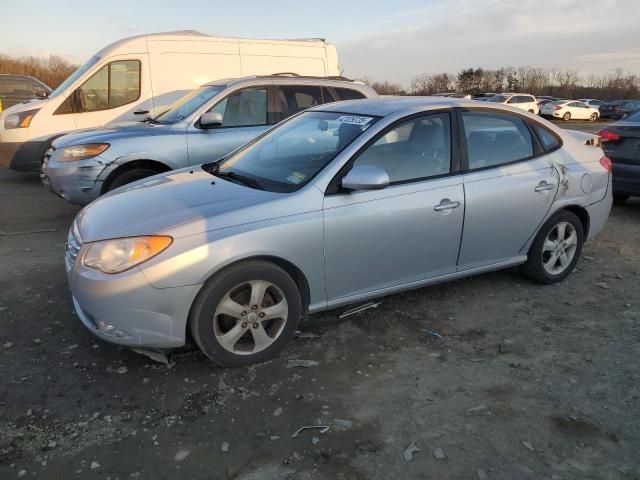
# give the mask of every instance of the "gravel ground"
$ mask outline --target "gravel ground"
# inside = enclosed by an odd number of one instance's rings
[[[577,270],[562,285],[542,286],[528,282],[513,269],[384,298],[379,308],[338,321],[336,311],[310,317],[301,327],[304,333],[271,362],[240,369],[218,369],[191,347],[174,353],[171,365],[158,364],[139,354],[98,341],[84,329],[72,310],[62,257],[67,228],[77,210],[41,188],[36,177],[0,170],[0,474],[0,478],[87,479],[235,478],[244,479],[640,479],[640,292],[640,198],[614,209],[604,233],[587,245]],[[309,430],[292,439],[292,434],[304,425],[327,425],[328,431]],[[291,360],[313,360],[317,365],[292,368]]]

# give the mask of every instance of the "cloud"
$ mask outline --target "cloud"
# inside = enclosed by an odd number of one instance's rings
[[[356,77],[360,76],[409,84],[412,78],[421,73],[453,72],[468,66],[491,68],[503,66],[527,66],[573,68],[585,73],[608,71],[619,67],[629,71],[640,72],[640,27],[640,10],[637,0],[599,0],[597,4],[580,0],[527,0],[508,2],[497,0],[449,0],[418,9],[399,12],[389,17],[385,29],[377,32],[367,32],[358,38],[337,44],[345,74]]]

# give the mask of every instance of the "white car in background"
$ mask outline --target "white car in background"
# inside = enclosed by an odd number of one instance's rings
[[[595,107],[591,107],[582,102],[573,100],[560,100],[548,103],[542,107],[541,115],[547,117],[561,118],[566,121],[572,120],[586,120],[595,121],[599,119],[599,109]]]
[[[486,100],[490,102],[506,104],[527,111],[531,113],[538,114],[540,111],[535,97],[529,94],[515,93],[505,93],[501,94],[498,94]]]

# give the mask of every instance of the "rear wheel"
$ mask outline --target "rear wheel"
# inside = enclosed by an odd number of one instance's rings
[[[530,111],[528,112],[533,114],[536,112],[532,109],[527,110]]]
[[[302,303],[300,293],[295,282],[283,269],[269,262],[257,261],[250,261],[233,266],[221,272],[205,285],[193,305],[189,320],[190,331],[196,343],[205,355],[220,365],[228,367],[237,367],[268,360],[274,357],[293,336],[298,326],[302,311]]]
[[[571,116],[570,112],[566,112],[563,116],[564,117],[562,117],[564,121],[567,121],[571,120]]]
[[[538,233],[529,251],[527,262],[522,267],[523,273],[529,278],[542,284],[552,284],[563,280],[570,274],[578,261],[581,253],[584,239],[583,227],[578,217],[570,211],[562,210],[553,215],[543,226]]]
[[[597,121],[599,117],[598,113],[595,112],[591,114],[590,119],[592,121]]]
[[[127,170],[117,175],[109,184],[105,191],[106,192],[113,190],[122,186],[147,177],[158,174],[159,172],[153,169],[149,168],[132,168],[134,169]]]
[[[630,195],[626,194],[613,193],[613,203],[616,205],[621,205],[625,203],[630,197]]]

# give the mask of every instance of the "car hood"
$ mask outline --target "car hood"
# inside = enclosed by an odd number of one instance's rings
[[[76,221],[83,242],[88,242],[112,238],[155,234],[168,231],[172,227],[196,220],[209,219],[216,215],[215,222],[200,222],[200,226],[213,223],[216,229],[262,219],[259,213],[269,209],[259,209],[251,215],[234,215],[239,210],[282,198],[284,194],[270,192],[254,189],[215,177],[198,167],[192,169],[183,169],[147,178],[115,190],[91,203],[78,214]]]
[[[143,122],[129,122],[117,124],[104,126],[77,131],[58,138],[51,144],[56,148],[62,148],[74,145],[93,143],[109,143],[119,139],[157,135],[163,133],[172,126]]]

